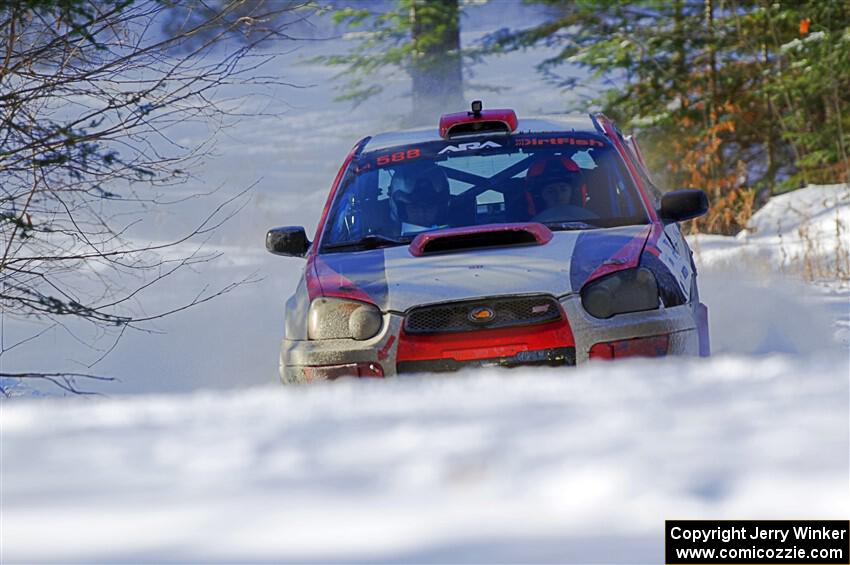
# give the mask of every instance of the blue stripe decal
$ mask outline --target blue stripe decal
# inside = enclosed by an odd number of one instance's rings
[[[359,289],[366,293],[383,312],[386,308],[388,301],[388,288],[385,267],[385,249],[375,249],[359,252],[327,253],[320,256],[327,266],[348,279]]]
[[[577,239],[570,266],[570,278],[571,288],[575,291],[579,291],[593,272],[614,255],[642,231],[646,229],[646,225],[638,225],[600,230],[594,230],[582,232]]]

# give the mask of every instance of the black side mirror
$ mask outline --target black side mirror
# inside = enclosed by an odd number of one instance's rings
[[[676,222],[682,221],[698,217],[707,213],[709,206],[709,202],[706,195],[702,190],[694,189],[685,189],[668,192],[662,195],[660,214],[662,220]]]
[[[286,227],[273,228],[267,232],[265,245],[267,250],[274,254],[286,256],[304,257],[311,244],[307,237],[303,227],[288,226]]]

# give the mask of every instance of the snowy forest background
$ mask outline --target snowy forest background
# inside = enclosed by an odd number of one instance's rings
[[[850,4],[842,0],[779,2],[720,0],[529,2],[498,1],[214,2],[25,0],[0,3],[0,307],[0,561],[225,560],[659,562],[664,518],[846,518],[850,505],[850,361]],[[514,107],[520,116],[600,109],[638,136],[661,188],[705,188],[713,204],[709,215],[686,225],[700,270],[701,294],[711,310],[712,359],[639,361],[581,368],[567,379],[553,371],[483,371],[447,378],[289,389],[275,383],[284,302],[299,278],[303,262],[269,256],[261,246],[266,228],[302,224],[312,233],[338,165],[357,138],[380,131],[430,123],[480,97],[487,107]]]

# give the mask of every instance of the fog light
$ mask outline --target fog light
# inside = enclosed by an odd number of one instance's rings
[[[311,382],[325,380],[333,380],[343,377],[372,378],[380,378],[384,377],[384,372],[382,366],[378,363],[365,362],[363,363],[355,363],[334,365],[314,366],[303,367],[303,371],[306,381]]]
[[[669,344],[669,335],[664,335],[607,342],[594,344],[590,349],[589,356],[592,359],[617,359],[629,357],[657,357],[667,355]]]

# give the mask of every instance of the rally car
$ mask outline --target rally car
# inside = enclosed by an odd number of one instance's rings
[[[312,243],[301,226],[276,228],[267,233],[266,248],[274,254],[307,258],[302,278],[286,305],[284,337],[280,353],[280,372],[283,383],[309,382],[347,377],[380,377],[456,370],[473,366],[572,366],[593,359],[616,359],[634,356],[709,355],[707,309],[699,300],[696,271],[691,252],[677,223],[706,213],[709,201],[700,189],[662,193],[653,185],[636,141],[624,135],[602,114],[519,120],[513,110],[484,110],[474,101],[471,111],[441,116],[438,128],[380,134],[360,140],[345,160],[334,181]]]

